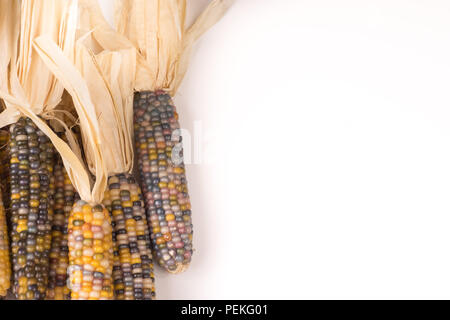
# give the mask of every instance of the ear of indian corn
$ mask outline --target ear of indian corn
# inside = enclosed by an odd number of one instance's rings
[[[7,213],[9,194],[8,190],[9,188],[9,132],[6,130],[0,130],[0,180],[2,183],[0,186],[1,191],[0,194],[0,297],[5,297],[11,285],[11,271],[10,256],[8,238]]]
[[[47,299],[52,300],[66,300],[70,299],[70,291],[67,286],[67,269],[69,265],[68,230],[68,222],[70,213],[75,200],[78,196],[71,182],[63,165],[61,158],[58,158],[54,170],[55,188],[53,221],[52,226],[52,242],[50,256],[50,265],[49,280],[47,294]]]
[[[147,217],[150,228],[154,251],[154,259],[170,273],[178,273],[186,270],[191,260],[193,251],[192,244],[192,223],[191,210],[186,181],[185,168],[182,157],[182,147],[177,114],[171,98],[177,91],[186,73],[194,43],[211,27],[222,18],[233,2],[229,0],[213,0],[190,26],[186,25],[186,11],[188,0],[167,1],[151,0],[144,1],[116,0],[116,29],[119,34],[111,41],[100,41],[102,46],[108,49],[115,49],[118,45],[123,47],[134,46],[140,54],[137,60],[135,91],[134,110],[136,151],[142,188],[144,195]],[[107,31],[102,39],[108,38],[108,34],[113,34],[103,16],[96,0],[84,0],[92,20],[103,29]]]
[[[138,206],[131,201],[139,197],[135,191],[127,193],[121,187],[129,182],[120,179],[120,174],[131,172],[133,164],[132,117],[132,103],[133,85],[135,77],[136,49],[115,50],[93,54],[88,41],[81,43],[77,41],[75,65],[46,36],[35,40],[36,50],[72,96],[82,131],[81,138],[87,166],[79,166],[77,162],[81,157],[70,157],[78,172],[68,170],[69,174],[78,173],[70,177],[83,200],[75,204],[69,218],[69,287],[72,299],[113,299],[115,289],[119,299],[150,299],[153,295],[151,264],[148,239],[145,222],[140,222],[139,215],[143,216],[142,203]],[[111,184],[111,213],[114,220],[116,256],[113,260],[114,250],[110,214],[102,204],[108,187],[108,177]],[[87,167],[95,179],[94,183],[85,175]],[[112,280],[114,259],[116,268],[114,269],[115,287]],[[93,37],[93,33],[89,33],[86,37]],[[69,159],[64,158],[66,166]]]
[[[44,299],[48,282],[49,262],[49,253],[51,242],[51,231],[53,186],[51,182],[51,178],[53,169],[54,151],[52,144],[43,132],[39,130],[33,122],[27,118],[22,118],[11,126],[10,153],[11,199],[11,246],[14,284],[13,291],[18,299]]]
[[[180,127],[175,107],[169,94],[162,91],[155,92],[141,92],[136,94],[134,104],[136,152],[146,208],[147,217],[150,229],[154,256],[158,263],[169,271],[175,273],[183,271],[190,262],[193,250],[192,243],[192,230],[191,207],[189,198],[181,145]]]
[[[100,205],[93,205],[81,200],[74,204],[73,208],[70,214],[68,227],[69,261],[69,280],[72,300],[109,300],[114,298],[113,290],[112,275],[113,257],[112,230],[110,217],[108,212],[104,206]]]
[[[2,200],[2,196],[0,193],[0,297],[5,297],[10,286],[11,268],[9,251],[8,236],[6,218],[6,214],[4,206]]]
[[[70,94],[74,97],[74,106],[79,118],[83,150],[82,155],[72,142],[68,151],[67,145],[60,141],[55,145],[63,158],[69,176],[82,200],[75,202],[69,217],[68,227],[69,265],[68,269],[69,279],[68,285],[72,300],[107,300],[115,298],[112,278],[113,268],[113,249],[112,228],[110,214],[102,203],[108,183],[108,177],[118,172],[130,172],[133,158],[132,153],[133,147],[130,133],[133,129],[124,126],[125,119],[131,123],[132,104],[129,98],[132,91],[133,67],[125,68],[134,64],[136,52],[132,49],[125,51],[104,53],[98,56],[99,61],[86,46],[80,43],[76,47],[78,65],[74,65],[48,37],[42,37],[36,40],[36,50],[48,66],[63,83]],[[119,76],[120,82],[109,83],[105,80],[118,81],[116,66],[130,71],[129,81]],[[120,104],[126,102],[126,108],[122,110]],[[84,165],[80,163],[81,158],[87,160]],[[128,82],[129,90],[122,88]],[[90,95],[88,90],[94,90],[95,94]],[[122,149],[125,143],[128,150]],[[122,92],[118,90],[124,90],[122,103]],[[90,173],[96,179],[91,179]],[[114,68],[108,66],[113,63]]]
[[[108,188],[105,193],[104,204],[110,213],[112,218],[114,251],[114,261],[113,274],[115,298],[119,300],[152,300],[155,296],[154,279],[150,240],[142,197],[140,189],[132,175],[126,174],[120,174],[112,176],[108,180]]]

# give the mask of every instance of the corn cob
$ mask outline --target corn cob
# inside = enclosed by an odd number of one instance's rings
[[[7,291],[10,287],[11,269],[8,238],[6,209],[8,207],[3,199],[7,199],[8,195],[7,190],[9,174],[9,133],[5,130],[0,130],[0,181],[4,182],[0,186],[1,190],[0,195],[0,297],[6,297]]]
[[[0,193],[0,297],[5,297],[10,286],[11,269],[9,251],[8,239],[6,217],[5,211],[2,200],[2,196]]]
[[[52,242],[50,256],[50,264],[49,281],[47,293],[47,299],[52,300],[66,300],[70,299],[70,292],[67,286],[67,270],[69,263],[68,232],[68,221],[71,210],[75,200],[78,196],[71,182],[63,165],[61,158],[58,158],[54,169],[55,185],[55,200],[53,221],[52,228]]]
[[[91,205],[84,201],[80,200],[74,204],[73,208],[70,214],[68,227],[69,261],[69,266],[68,270],[69,276],[71,295],[71,300],[108,300],[113,298],[112,278],[113,254],[112,235],[111,220],[108,212],[103,205]]]
[[[0,194],[0,297],[5,297],[10,286],[11,282],[11,269],[9,248],[7,228],[7,213],[6,209],[8,208],[7,201],[2,201],[9,199],[8,187],[9,185],[9,132],[5,130],[0,130],[0,181],[4,182],[0,186],[1,191]]]
[[[111,214],[113,230],[114,256],[114,262],[113,273],[115,297],[119,300],[152,300],[155,296],[154,279],[150,240],[142,197],[140,189],[133,176],[126,174],[119,174],[113,176],[108,179],[108,188],[105,193],[105,197],[103,203]]]
[[[22,118],[10,127],[11,134],[10,145],[10,178],[11,192],[10,196],[11,206],[11,246],[14,284],[13,289],[17,299],[44,299],[48,282],[49,260],[49,253],[51,242],[52,196],[54,187],[50,180],[53,170],[54,150],[50,141],[43,132],[39,130],[33,122],[27,118]]]
[[[182,141],[178,131],[180,127],[177,114],[170,95],[162,91],[155,92],[141,92],[136,94],[134,102],[136,152],[138,160],[138,167],[141,179],[141,185],[144,195],[148,223],[150,228],[155,258],[160,265],[170,272],[176,273],[184,270],[190,262],[192,254],[192,232],[191,207],[188,192],[183,160],[174,161],[174,148]]]

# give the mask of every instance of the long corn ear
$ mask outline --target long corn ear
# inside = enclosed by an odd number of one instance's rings
[[[108,183],[108,188],[105,193],[104,204],[111,214],[113,230],[114,256],[114,262],[113,275],[115,295],[116,299],[121,300],[152,300],[155,296],[154,279],[150,240],[141,191],[134,178],[128,174],[119,174],[109,178]]]
[[[3,204],[2,200],[2,196],[0,193],[0,297],[5,297],[10,286],[11,270],[9,250],[8,237],[6,218],[5,210]]]
[[[69,265],[68,230],[68,222],[70,213],[75,200],[78,196],[71,182],[63,165],[61,157],[57,156],[58,157],[54,170],[55,187],[54,206],[54,213],[52,227],[52,242],[50,256],[50,264],[49,281],[47,293],[47,299],[52,300],[70,300],[70,291],[67,285],[67,269]]]
[[[161,91],[157,92],[141,92],[136,94],[134,103],[136,151],[142,188],[144,195],[147,217],[150,228],[155,258],[160,265],[170,272],[175,273],[184,271],[190,262],[192,254],[192,231],[191,209],[183,159],[179,157],[182,153],[181,145],[180,127],[177,114],[171,98],[167,93]]]
[[[113,256],[112,231],[110,216],[108,212],[103,205],[91,205],[84,201],[80,200],[74,204],[73,208],[70,214],[68,227],[69,233],[68,237],[69,249],[69,266],[68,270],[69,278],[69,286],[72,300],[110,300],[114,298],[112,278]]]
[[[0,181],[4,182],[0,186],[1,190],[0,195],[0,297],[5,297],[11,285],[11,269],[9,248],[7,226],[7,210],[9,201],[3,201],[9,199],[9,194],[8,190],[9,182],[9,161],[10,157],[9,152],[9,132],[5,130],[0,130]]]
[[[52,198],[53,193],[51,179],[53,169],[54,149],[51,143],[44,133],[38,129],[32,121],[26,118],[22,118],[11,126],[10,153],[11,199],[11,246],[14,284],[13,291],[18,299],[45,299],[48,281],[49,263],[49,254],[51,242]]]

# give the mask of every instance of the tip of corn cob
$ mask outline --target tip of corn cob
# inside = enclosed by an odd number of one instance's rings
[[[172,270],[167,269],[168,272],[172,274],[180,274],[184,272],[188,269],[189,265],[183,264],[179,264],[176,269]]]

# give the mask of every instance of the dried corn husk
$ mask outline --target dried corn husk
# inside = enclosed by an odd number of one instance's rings
[[[2,95],[10,95],[20,101],[23,106],[28,105],[33,113],[40,115],[53,109],[59,104],[64,90],[62,86],[48,70],[33,49],[32,42],[35,37],[44,34],[51,36],[68,57],[72,56],[75,37],[77,13],[78,13],[76,1],[40,0],[24,0],[20,1],[4,0],[0,4],[7,7],[1,10],[1,14],[6,14],[5,28],[1,29],[2,47],[0,59],[0,68],[3,79],[0,83],[0,88]],[[15,105],[5,98],[9,116],[3,115],[0,120],[0,126],[13,123],[21,116]]]
[[[116,51],[104,51],[94,55],[90,49],[91,37],[90,33],[77,41],[75,48],[75,65],[71,62],[49,37],[41,37],[36,39],[36,49],[42,57],[48,67],[65,86],[68,92],[73,96],[83,97],[83,99],[74,99],[75,106],[79,109],[93,107],[101,129],[96,146],[91,143],[91,137],[82,130],[83,145],[88,165],[91,172],[95,173],[97,166],[97,158],[96,153],[100,153],[103,163],[105,172],[109,175],[131,172],[133,163],[133,144],[132,140],[133,120],[133,90],[136,66],[136,50],[132,48]],[[83,86],[75,82],[73,78],[73,72],[77,73],[79,78],[82,78]],[[88,106],[83,105],[88,102]]]
[[[190,28],[185,28],[186,6],[186,0],[118,0],[116,10],[117,32],[112,29],[104,18],[97,0],[80,0],[80,6],[83,20],[81,24],[87,30],[92,30],[95,45],[108,50],[114,50],[134,47],[138,50],[137,65],[137,76],[135,88],[138,91],[149,91],[166,92],[173,96],[180,84],[186,72],[194,42],[209,28],[222,17],[232,1],[214,0],[210,4]],[[175,268],[166,268],[169,272],[178,273],[186,270],[188,263],[175,263]],[[163,256],[162,252],[158,252],[158,240],[154,233],[152,237],[157,255]],[[190,218],[188,215],[182,217],[187,227],[191,228]],[[150,158],[150,153],[141,155],[139,164]],[[180,186],[177,190],[186,190],[186,186]],[[148,192],[147,196],[151,199],[152,195]],[[169,163],[169,172],[173,169]],[[148,208],[151,208],[152,204],[147,203]],[[184,209],[190,208],[190,202]],[[161,219],[155,215],[151,218]],[[178,168],[180,172],[184,172],[182,168]],[[186,180],[183,176],[179,181]],[[141,175],[146,174],[141,169]],[[165,150],[171,150],[170,146]],[[192,238],[192,232],[188,237]]]
[[[64,90],[64,93],[58,106],[54,109],[44,114],[43,113],[43,117],[49,119],[50,126],[55,132],[60,133],[65,133],[65,137],[69,145],[72,150],[79,158],[81,162],[83,162],[82,151],[81,147],[79,143],[78,137],[73,128],[79,127],[79,123],[74,105],[72,98],[68,92]]]
[[[36,37],[44,35],[56,45],[53,49],[62,53],[66,59],[73,61],[78,12],[78,2],[73,0],[0,0],[0,98],[4,99],[6,110],[0,114],[0,127],[13,123],[20,117],[25,116],[31,119],[51,140],[55,147],[61,155],[70,178],[82,198],[87,201],[92,202],[102,197],[107,178],[104,173],[104,167],[101,156],[96,157],[96,176],[97,180],[93,186],[89,173],[81,160],[81,156],[77,150],[73,149],[55,134],[42,118],[50,120],[56,118],[52,113],[60,101],[64,90],[64,84],[59,82],[33,48],[33,42]],[[93,145],[97,145],[99,140],[99,127],[94,108],[89,105],[90,99],[82,107],[77,109],[81,125],[86,135],[90,136]],[[73,81],[81,86],[85,85],[82,79],[75,74],[71,74]],[[73,72],[75,70],[68,70],[69,74]],[[74,97],[80,99],[87,99],[83,97]]]
[[[137,62],[137,69],[135,91],[148,91],[163,90],[168,92],[173,96],[176,92],[187,70],[193,46],[197,39],[218,21],[232,4],[234,0],[213,0],[204,11],[188,29],[185,25],[186,9],[186,0],[116,0],[115,19],[118,33],[125,37],[118,36],[105,20],[102,15],[97,0],[80,0],[81,9],[87,11],[90,15],[85,15],[90,21],[91,28],[95,28],[94,33],[95,38],[103,48],[110,50],[132,46],[136,48],[138,53]]]

